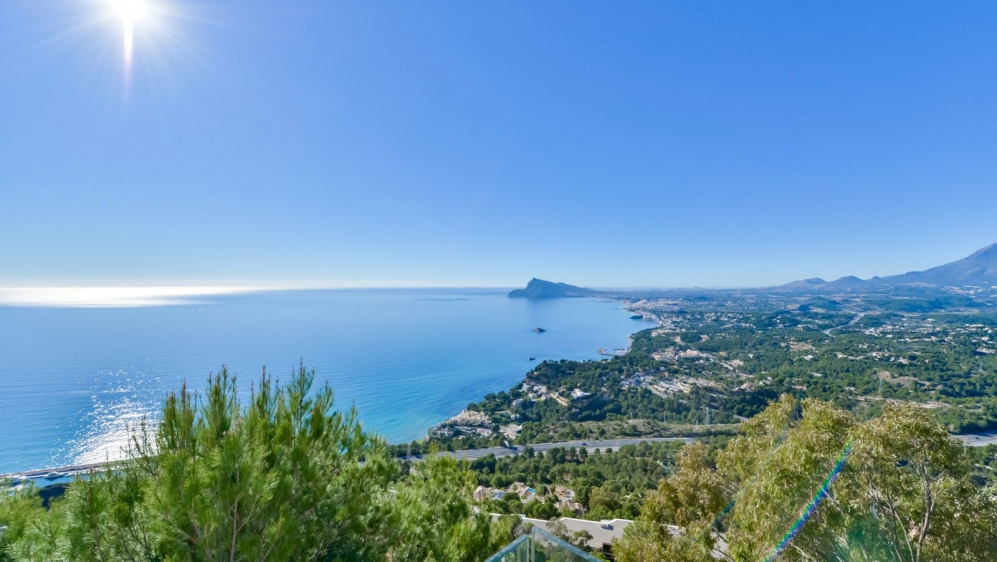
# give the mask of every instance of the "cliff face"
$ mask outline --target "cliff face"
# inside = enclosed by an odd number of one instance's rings
[[[525,289],[517,289],[510,292],[508,296],[512,298],[543,299],[590,296],[598,294],[598,291],[562,283],[556,283],[535,278],[530,280]]]

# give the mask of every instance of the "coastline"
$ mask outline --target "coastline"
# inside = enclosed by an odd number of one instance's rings
[[[628,345],[624,348],[613,348],[611,353],[604,353],[608,348],[597,348],[598,358],[580,360],[583,361],[606,361],[614,357],[625,356],[631,352],[635,335],[645,330],[661,327],[661,322],[651,314],[638,308],[626,299],[603,296],[576,297],[577,298],[587,298],[595,301],[610,302],[620,306],[621,311],[631,315],[629,320],[651,324],[628,334]],[[416,442],[429,442],[434,437],[438,436],[438,432],[449,426],[457,427],[472,432],[480,426],[476,425],[460,425],[466,419],[478,413],[465,407],[459,412],[427,429],[427,435],[419,439],[407,442],[409,444]],[[558,361],[565,360],[564,358],[539,360],[533,368],[529,369],[515,385],[499,392],[507,392],[527,384],[530,373],[534,371],[536,367],[547,361]],[[555,400],[567,405],[558,396],[550,396]],[[474,405],[487,398],[482,395]],[[406,443],[388,444],[395,446],[402,446]],[[635,318],[638,313],[641,318]]]

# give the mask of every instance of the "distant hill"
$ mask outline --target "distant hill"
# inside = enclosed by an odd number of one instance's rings
[[[855,276],[844,276],[832,282],[833,285],[838,287],[849,286],[858,286],[866,282]],[[881,279],[877,277],[872,278],[875,280]]]
[[[510,292],[508,296],[512,298],[543,299],[592,296],[598,294],[600,291],[575,286],[564,283],[558,283],[532,278],[524,289],[517,289]]]
[[[795,281],[782,286],[790,289],[797,288],[802,289],[820,287],[827,285],[826,281],[820,278],[812,278],[808,279]]]
[[[780,287],[789,290],[822,288],[833,289],[866,288],[900,285],[967,286],[988,286],[997,285],[997,244],[991,244],[960,260],[923,271],[916,271],[903,274],[884,277],[874,277],[868,280],[863,280],[853,276],[847,276],[835,281],[825,282],[820,279],[810,279],[789,283]]]

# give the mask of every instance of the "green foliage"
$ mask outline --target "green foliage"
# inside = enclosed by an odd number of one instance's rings
[[[851,514],[863,525],[864,534],[881,552],[898,561],[972,561],[993,560],[997,555],[997,507],[992,489],[982,491],[969,478],[972,468],[970,452],[961,443],[951,439],[943,428],[934,423],[924,409],[908,405],[887,406],[882,416],[858,427],[854,433],[855,449],[849,464],[848,484],[840,494],[841,502],[847,502]]]
[[[331,388],[313,388],[314,375],[302,366],[286,385],[277,384],[265,372],[244,408],[240,403],[234,378],[224,370],[212,378],[203,397],[183,389],[167,398],[161,421],[155,428],[143,428],[134,444],[132,461],[103,473],[96,473],[72,483],[65,498],[44,511],[35,493],[9,495],[0,508],[0,519],[9,528],[3,537],[6,560],[155,561],[382,561],[469,561],[483,558],[489,547],[488,521],[471,514],[469,498],[474,476],[451,460],[439,459],[424,463],[413,477],[393,491],[398,466],[387,456],[384,442],[363,432],[353,411],[335,412]]]
[[[729,447],[717,455],[721,475],[737,486],[735,505],[728,520],[730,528],[727,534],[735,556],[747,559],[762,559],[791,527],[844,451],[852,421],[848,413],[834,408],[828,403],[811,399],[803,402],[800,417],[785,414],[795,405],[791,399],[785,398],[773,407],[776,419],[788,421],[780,437],[774,435],[776,426],[767,424],[765,430],[754,435],[747,434],[734,440]],[[832,509],[818,509],[799,535],[792,542],[794,549],[813,554],[832,551],[838,537],[833,531],[840,526],[840,513]],[[740,479],[746,473],[739,469],[745,465],[742,455],[750,458],[756,473],[744,480]],[[753,446],[740,447],[741,442],[760,441],[762,446],[747,454]],[[765,448],[771,442],[774,446]]]
[[[529,533],[532,525],[523,521],[521,517],[514,515],[502,515],[494,522],[490,531],[490,543],[489,552],[493,553],[497,552],[520,536]]]
[[[661,480],[658,489],[647,495],[639,518],[626,529],[624,536],[615,549],[618,562],[634,562],[649,560],[706,562],[712,559],[710,553],[716,542],[710,523],[714,515],[720,512],[726,502],[724,482],[713,468],[713,464],[708,455],[708,448],[701,444],[694,444],[683,449],[678,462],[678,470],[667,478]]]
[[[0,495],[0,561],[5,562],[19,560],[72,560],[61,554],[66,550],[65,525],[64,511],[58,505],[47,511],[43,508],[41,499],[33,488],[27,488]]]
[[[239,559],[316,560],[332,557],[362,560],[382,556],[388,545],[383,538],[388,507],[386,488],[391,472],[382,444],[361,431],[354,412],[334,412],[332,390],[325,386],[311,394],[314,375],[302,367],[286,386],[277,386],[265,373],[244,411],[239,407],[234,379],[224,370],[212,379],[204,399],[198,399],[184,389],[168,398],[161,422],[152,438],[138,444],[138,467],[148,478],[137,512],[150,511],[156,515],[146,529],[156,537],[153,553],[168,558],[191,560]],[[368,533],[380,539],[371,541],[363,536]],[[99,528],[93,527],[91,533],[100,537]]]
[[[614,452],[588,455],[584,448],[553,449],[544,454],[511,456],[498,459],[491,455],[472,461],[469,468],[477,475],[478,484],[490,487],[505,488],[515,482],[523,482],[544,496],[555,484],[563,484],[576,492],[576,500],[586,508],[585,518],[598,520],[617,517],[632,519],[639,513],[641,499],[645,491],[653,489],[659,479],[665,476],[680,446],[678,443],[660,442],[625,446]],[[552,502],[531,501],[524,504],[512,493],[501,501],[487,503],[486,508],[497,513],[521,513],[531,518],[547,519],[558,514]]]
[[[398,488],[398,510],[393,522],[394,531],[398,536],[397,545],[391,552],[392,562],[419,562],[429,560],[470,561],[485,559],[490,552],[490,520],[486,514],[473,514],[468,500],[474,488],[474,475],[458,465],[457,461],[449,457],[432,455],[415,468],[416,473]]]
[[[744,426],[744,433],[716,453],[715,467],[703,447],[688,447],[683,453],[678,470],[660,483],[658,489],[647,496],[640,516],[616,546],[617,559],[623,562],[650,559],[667,561],[708,560],[711,553],[745,561],[766,560],[802,513],[840,458],[845,466],[825,497],[810,513],[803,526],[775,559],[791,561],[827,560],[848,561],[993,561],[997,552],[997,505],[994,488],[982,488],[974,482],[971,454],[934,421],[927,410],[909,405],[887,406],[881,415],[861,424],[829,403],[810,399],[802,403],[786,395]],[[716,547],[728,544],[722,555]]]

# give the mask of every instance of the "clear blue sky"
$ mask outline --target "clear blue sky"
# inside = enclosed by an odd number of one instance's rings
[[[149,0],[155,10],[136,24],[133,69],[127,88],[121,50],[122,30],[103,0],[12,0],[0,5],[0,286],[225,283],[315,285],[521,285],[532,276],[593,286],[754,286],[814,276],[885,275],[949,262],[997,240],[997,3],[885,2],[359,2],[244,0]]]

